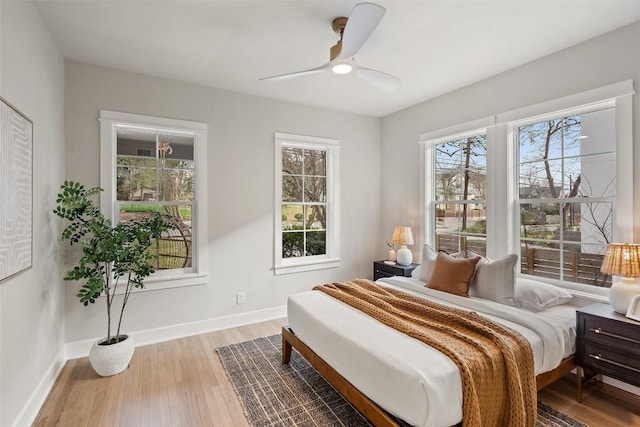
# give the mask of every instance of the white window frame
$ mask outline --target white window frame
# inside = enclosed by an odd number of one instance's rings
[[[436,224],[435,220],[436,198],[436,184],[434,179],[435,155],[435,146],[441,143],[470,137],[482,134],[486,135],[487,147],[487,192],[485,201],[487,209],[487,252],[489,256],[490,242],[490,218],[491,214],[489,204],[493,190],[490,181],[492,177],[489,157],[491,142],[488,130],[494,123],[494,117],[488,117],[473,121],[427,133],[421,134],[419,140],[422,152],[421,159],[421,203],[420,216],[422,220],[421,226],[423,231],[421,237],[422,243],[426,243],[435,249],[436,241]]]
[[[274,136],[275,146],[275,186],[274,239],[275,243],[274,264],[274,274],[277,275],[339,267],[341,262],[340,255],[340,228],[339,201],[340,141],[335,139],[275,132]],[[327,213],[326,240],[326,255],[305,256],[293,258],[282,258],[282,251],[282,151],[282,147],[294,147],[310,149],[318,149],[326,151]]]
[[[192,267],[187,271],[182,269],[158,270],[145,280],[145,291],[204,284],[208,282],[206,237],[207,229],[206,153],[208,128],[206,123],[188,121],[125,113],[106,110],[100,110],[100,185],[103,190],[100,197],[100,207],[103,214],[112,221],[117,218],[116,181],[117,143],[117,129],[128,127],[142,129],[151,132],[166,132],[194,137],[195,192],[195,200],[192,208],[196,219],[192,225]]]
[[[573,112],[585,112],[599,105],[615,104],[616,160],[616,176],[624,179],[616,179],[616,216],[614,223],[613,238],[615,242],[634,242],[634,200],[640,200],[640,174],[633,173],[633,94],[633,80],[627,80],[572,95],[442,129],[421,134],[418,141],[422,147],[420,188],[423,241],[432,245],[435,243],[435,232],[434,215],[428,214],[434,207],[435,198],[432,171],[428,165],[433,165],[433,144],[475,133],[485,128],[487,138],[487,257],[494,258],[510,253],[520,254],[517,204],[518,190],[516,171],[517,167],[516,143],[513,131],[523,123],[547,116],[568,116]],[[594,300],[605,301],[610,289],[532,276],[527,276],[543,282],[548,282],[566,288],[575,295]]]
[[[511,239],[510,251],[520,254],[520,224],[518,199],[517,152],[517,131],[520,126],[549,119],[582,114],[602,108],[615,108],[616,155],[616,193],[614,206],[615,214],[612,231],[612,242],[633,241],[633,214],[629,214],[633,209],[633,167],[632,102],[633,88],[631,80],[545,103],[540,104],[503,115],[502,120],[508,120],[507,127],[509,155],[509,198],[511,202],[507,210],[511,231]],[[570,290],[573,294],[593,299],[602,299],[608,295],[610,288],[601,288],[596,286],[517,273],[522,276],[551,283]],[[619,179],[627,176],[632,179]],[[554,107],[559,109],[552,112]]]

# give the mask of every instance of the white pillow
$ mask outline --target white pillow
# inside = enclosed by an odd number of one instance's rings
[[[541,311],[557,305],[564,304],[572,300],[573,296],[565,290],[553,285],[535,280],[518,277],[516,280],[516,293],[515,298],[518,307],[536,311]]]
[[[432,249],[428,244],[424,244],[421,256],[421,265],[415,268],[412,273],[412,277],[417,279],[425,283],[429,281],[431,277],[437,256],[437,252]]]
[[[490,300],[507,305],[517,306],[514,298],[515,274],[514,268],[518,260],[518,254],[510,254],[495,260],[491,260],[471,251],[466,251],[466,258],[472,258],[479,257],[481,258],[477,265],[475,277],[469,289],[469,296]],[[465,257],[464,252],[459,252],[452,255],[458,257]]]
[[[474,287],[478,297],[498,302],[506,305],[515,306],[516,304],[514,299],[515,289],[515,273],[514,268],[518,260],[518,254],[510,254],[492,261],[485,258],[478,263],[476,274],[472,287]]]

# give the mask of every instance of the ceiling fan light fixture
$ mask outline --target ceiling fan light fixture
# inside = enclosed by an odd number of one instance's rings
[[[332,72],[333,72],[337,74],[346,74],[350,73],[353,69],[353,65],[346,63],[339,63],[332,66]]]
[[[341,38],[330,50],[329,61],[321,66],[305,70],[263,78],[260,80],[283,80],[325,72],[346,75],[352,73],[360,80],[386,92],[392,92],[400,82],[398,78],[380,71],[369,69],[361,66],[355,62],[354,58],[373,32],[384,15],[386,10],[381,6],[367,1],[355,5],[350,16],[335,18],[332,22],[332,29]]]

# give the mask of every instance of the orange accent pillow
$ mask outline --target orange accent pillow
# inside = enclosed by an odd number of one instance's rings
[[[437,256],[431,277],[427,285],[428,288],[442,291],[461,296],[468,297],[469,286],[473,279],[475,274],[476,265],[480,261],[481,257],[469,258],[455,258],[447,254],[440,252]]]

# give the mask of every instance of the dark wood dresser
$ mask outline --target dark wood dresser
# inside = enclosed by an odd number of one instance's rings
[[[636,386],[640,386],[640,323],[614,311],[609,304],[596,303],[577,310],[577,331],[576,362],[578,366],[594,374],[602,374]],[[579,387],[577,400],[581,400],[581,387]]]

